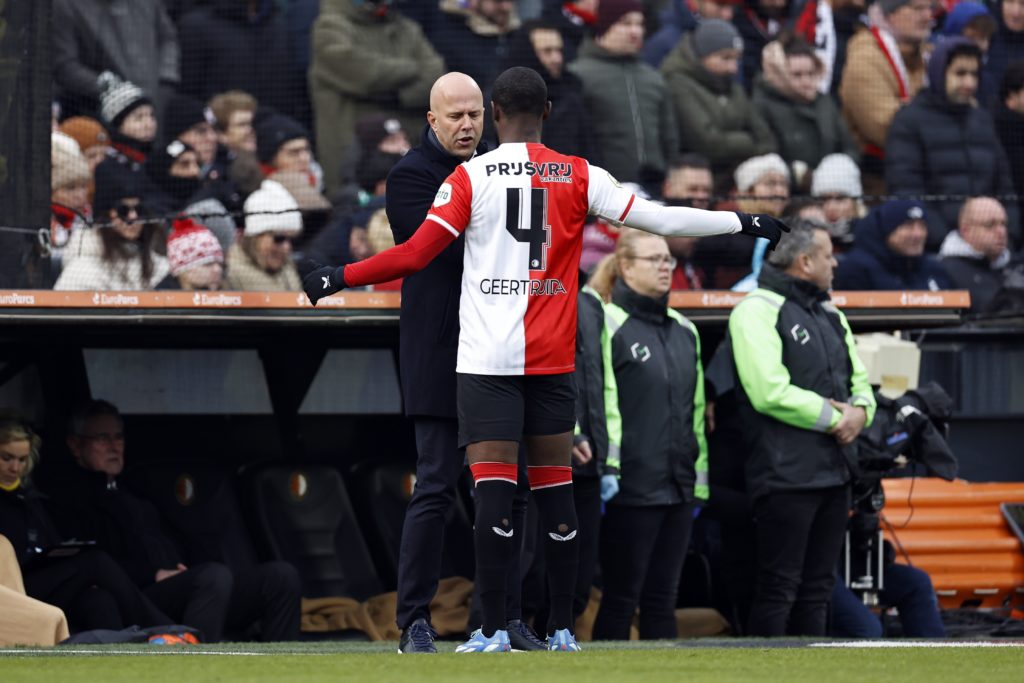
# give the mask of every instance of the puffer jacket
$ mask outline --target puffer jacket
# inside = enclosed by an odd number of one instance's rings
[[[153,273],[147,281],[142,276],[142,260],[135,245],[127,245],[136,254],[129,258],[110,261],[103,259],[103,245],[98,231],[94,229],[74,231],[62,254],[63,269],[54,286],[55,290],[137,291],[154,290],[169,274],[169,264],[164,256],[153,253]]]
[[[673,101],[679,126],[678,131],[682,149],[697,152],[709,158],[717,181],[725,181],[736,166],[746,159],[776,151],[777,147],[772,131],[753,105],[740,84],[733,79],[714,76],[701,65],[692,49],[692,35],[685,36],[664,61],[661,68]]]
[[[988,196],[1014,194],[1014,186],[1008,160],[999,140],[991,115],[976,105],[956,104],[949,101],[945,92],[945,74],[951,49],[969,42],[962,38],[952,38],[937,46],[928,64],[929,87],[918,94],[912,103],[896,114],[887,136],[885,166],[888,191],[894,195],[933,195]],[[936,251],[948,233],[956,228],[962,200],[929,201],[929,249]],[[1019,213],[1015,205],[1007,206],[1011,239],[1018,241],[1020,236]]]
[[[364,115],[381,113],[397,117],[410,135],[421,129],[429,103],[429,92],[434,81],[444,73],[444,62],[415,22],[393,11],[379,18],[349,0],[323,0],[321,12],[313,27],[312,38],[313,54],[309,74],[309,86],[315,119],[318,157],[324,170],[324,181],[328,197],[341,186],[342,161],[353,143],[356,124]]]
[[[583,81],[583,100],[591,117],[603,167],[620,181],[638,182],[641,178],[641,166],[665,172],[671,158],[679,149],[678,130],[669,92],[663,76],[636,56],[617,56],[599,47],[591,40],[581,46],[579,58],[567,68]]]

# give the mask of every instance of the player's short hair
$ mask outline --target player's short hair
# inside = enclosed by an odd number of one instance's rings
[[[492,91],[491,99],[506,115],[511,116],[522,114],[529,114],[538,117],[543,116],[548,98],[546,85],[542,77],[535,70],[525,67],[512,67],[501,73],[495,81]]]

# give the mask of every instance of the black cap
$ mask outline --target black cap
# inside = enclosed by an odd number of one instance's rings
[[[270,163],[276,155],[281,146],[292,140],[300,138],[309,138],[309,133],[301,124],[290,117],[280,114],[272,114],[258,122],[256,126],[257,148],[257,155],[261,163]]]

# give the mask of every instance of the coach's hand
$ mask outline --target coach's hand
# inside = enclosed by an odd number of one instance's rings
[[[320,299],[334,294],[344,289],[343,267],[322,266],[311,261],[307,261],[302,266],[303,281],[303,289],[314,308]]]
[[[768,251],[774,249],[782,237],[782,233],[791,231],[789,227],[781,221],[766,214],[751,214],[736,212],[741,224],[741,233],[769,239]]]

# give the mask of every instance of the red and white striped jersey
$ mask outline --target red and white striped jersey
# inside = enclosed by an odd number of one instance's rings
[[[574,370],[578,275],[584,221],[589,212],[616,221],[623,221],[635,197],[623,188],[605,171],[578,157],[565,156],[536,143],[506,143],[459,166],[442,184],[426,217],[456,236],[465,231],[466,241],[460,312],[460,336],[457,371],[470,374],[519,375],[567,373]]]

